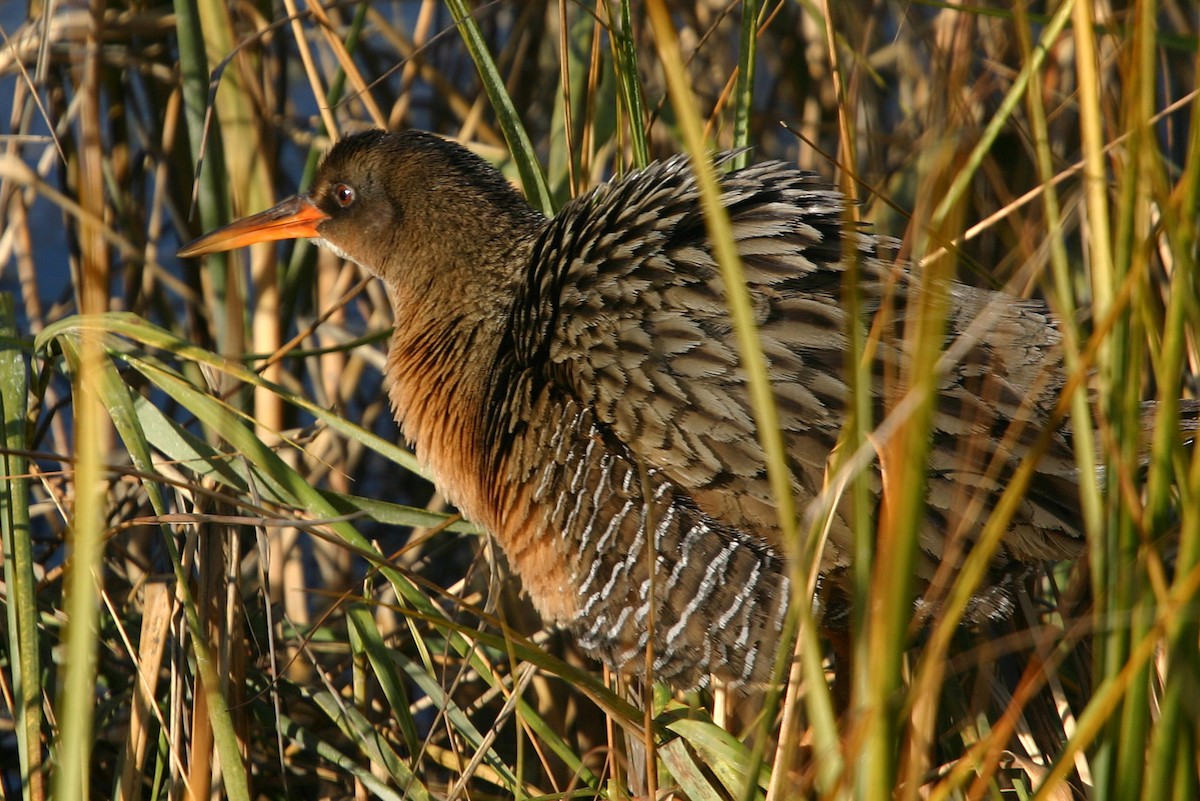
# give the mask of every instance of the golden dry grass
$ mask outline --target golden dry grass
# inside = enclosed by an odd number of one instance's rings
[[[640,743],[650,742],[659,794],[687,798],[1196,798],[1200,467],[1179,431],[1177,398],[1194,395],[1200,138],[1196,12],[1185,2],[972,7],[930,4],[764,2],[751,24],[741,3],[672,3],[656,21],[647,16],[662,3],[431,3],[254,6],[182,1],[173,5],[28,5],[24,19],[6,10],[0,64],[8,123],[1,163],[0,397],[5,427],[0,508],[4,555],[0,657],[0,786],[4,798],[155,797],[369,798],[622,797],[646,781]],[[879,638],[857,633],[849,689],[859,714],[836,725],[821,678],[825,647],[807,626],[799,677],[780,698],[742,700],[717,692],[670,699],[661,689],[643,715],[622,689],[540,624],[508,583],[488,542],[446,512],[400,447],[380,385],[390,311],[382,290],[351,266],[304,244],[182,265],[173,256],[178,243],[303,185],[331,138],[365,126],[420,127],[457,137],[496,162],[545,209],[641,162],[684,150],[689,121],[705,147],[752,146],[752,159],[785,158],[826,175],[861,203],[855,212],[914,258],[965,280],[1048,297],[1062,319],[1068,366],[1080,379],[1061,407],[1078,436],[1091,571],[1061,564],[1032,579],[1017,617],[979,631],[946,624],[909,636],[906,614]],[[904,591],[879,570],[863,593]],[[1158,399],[1145,439],[1140,402]],[[672,53],[686,79],[668,90]],[[685,120],[684,84],[698,111]]]

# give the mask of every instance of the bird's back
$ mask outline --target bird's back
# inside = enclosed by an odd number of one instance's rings
[[[512,530],[500,538],[536,599],[539,558],[526,560],[539,536],[555,539],[557,554],[570,568],[540,592],[573,596],[554,615],[573,627],[586,647],[635,672],[645,651],[647,619],[654,616],[658,676],[689,684],[711,671],[742,682],[762,680],[787,596],[784,551],[720,274],[709,243],[695,180],[685,159],[673,159],[601,188],[569,204],[536,238],[494,373],[495,398],[488,413],[495,473]],[[852,404],[845,371],[850,326],[866,333],[876,311],[886,305],[892,322],[879,336],[872,365],[875,422],[882,420],[898,400],[889,390],[906,369],[901,332],[911,280],[907,268],[880,260],[875,237],[846,225],[842,197],[815,177],[780,163],[765,163],[723,177],[723,195],[746,274],[792,468],[793,492],[802,509],[824,490],[827,464]],[[1062,381],[1056,330],[1043,304],[955,284],[950,287],[949,352],[935,407],[918,584],[930,582],[945,554],[963,551],[979,532],[1005,483],[1043,427]],[[1078,548],[1069,442],[1059,432],[1042,464],[1041,480],[1018,511],[994,564],[997,581],[1010,563],[1074,556]],[[850,519],[836,509],[821,566],[835,597],[851,561]],[[842,300],[844,272],[851,259],[858,263],[865,318],[852,321]],[[1003,603],[1003,593],[984,588],[975,612],[987,615]],[[878,495],[880,482],[873,467],[870,480]]]

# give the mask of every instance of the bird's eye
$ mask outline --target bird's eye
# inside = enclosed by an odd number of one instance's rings
[[[333,196],[336,202],[341,208],[345,208],[351,205],[354,201],[356,197],[355,189],[345,184],[337,184],[333,190]]]

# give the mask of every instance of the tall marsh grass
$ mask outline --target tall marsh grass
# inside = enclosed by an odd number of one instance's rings
[[[1187,2],[959,5],[936,2],[404,2],[343,4],[91,3],[3,9],[0,266],[0,532],[4,536],[0,629],[0,798],[626,798],[639,793],[690,799],[890,798],[1193,799],[1200,796],[1200,464],[1193,451],[1197,365],[1200,120],[1197,11]],[[366,126],[427,128],[459,139],[498,164],[547,213],[599,182],[666,154],[750,147],[742,159],[786,158],[823,174],[855,200],[847,224],[871,224],[932,279],[942,275],[1048,299],[1059,318],[1070,379],[1058,412],[1073,431],[1088,559],[1047,567],[1024,583],[1013,620],[962,628],[960,599],[986,563],[986,540],[949,594],[944,617],[912,629],[905,565],[917,539],[902,512],[878,522],[858,473],[843,474],[859,525],[856,613],[844,659],[835,662],[799,591],[797,656],[789,681],[772,694],[641,692],[582,658],[563,635],[544,629],[509,581],[494,546],[434,495],[393,426],[380,379],[391,314],[381,286],[306,242],[184,263],[173,256],[180,242],[303,187],[331,140]],[[897,508],[920,503],[923,431],[919,415],[900,428]],[[802,588],[821,525],[776,482]],[[921,393],[944,350],[935,297],[926,298],[911,386]],[[877,444],[863,391],[846,431],[846,453]],[[987,536],[998,536],[1028,477],[1019,470]],[[750,364],[758,347],[748,326],[740,340]],[[854,340],[851,365],[871,344]]]

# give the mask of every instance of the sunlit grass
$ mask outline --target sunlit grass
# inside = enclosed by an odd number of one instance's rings
[[[13,120],[0,168],[6,289],[0,304],[0,382],[5,438],[0,508],[4,553],[0,709],[17,735],[0,768],[4,797],[160,797],[218,790],[228,797],[630,797],[650,788],[691,798],[1194,798],[1198,788],[1196,678],[1200,673],[1200,463],[1193,456],[1196,349],[1200,157],[1197,32],[1185,6],[1148,3],[1117,13],[1078,1],[1047,10],[769,3],[711,11],[703,4],[430,3],[309,9],[285,3],[268,20],[218,2],[106,11],[103,49],[86,11],[56,6],[49,26],[32,15],[0,57]],[[748,160],[779,157],[817,168],[862,202],[847,213],[896,238],[902,256],[920,264],[910,322],[865,320],[855,357],[890,330],[912,347],[910,375],[886,377],[911,410],[891,420],[870,420],[872,371],[857,361],[855,418],[830,469],[830,501],[853,506],[859,535],[850,664],[833,664],[814,622],[799,616],[801,662],[775,696],[635,694],[543,628],[506,581],[491,544],[432,495],[393,427],[380,376],[391,311],[381,286],[307,244],[180,265],[172,256],[179,241],[273,202],[308,179],[321,152],[343,132],[379,125],[428,128],[461,139],[521,184],[534,206],[549,211],[586,187],[667,154],[749,146]],[[945,352],[943,276],[1046,298],[1058,317],[1068,382],[1056,412],[1072,432],[1089,566],[1062,565],[1029,578],[1015,618],[968,630],[957,622],[1031,476],[1020,471],[946,598],[943,618],[911,628],[909,562],[917,544],[928,405]],[[780,499],[801,588],[820,542],[821,516]],[[894,505],[881,516],[864,489],[873,452],[882,451]],[[841,670],[851,712],[837,721],[823,674]]]

